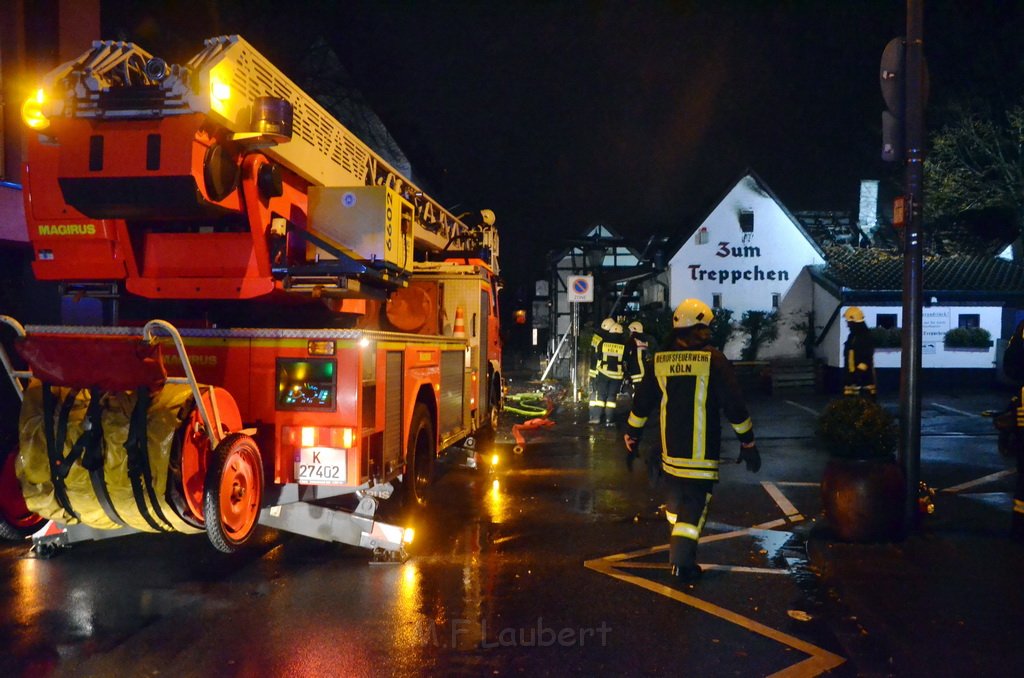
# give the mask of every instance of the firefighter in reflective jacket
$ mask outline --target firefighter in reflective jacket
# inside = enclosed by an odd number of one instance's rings
[[[635,387],[642,382],[644,374],[649,368],[651,357],[651,351],[653,347],[653,339],[644,333],[644,329],[641,321],[633,321],[626,327],[630,334],[626,342],[624,379]]]
[[[874,352],[874,340],[865,322],[865,316],[859,307],[850,307],[843,313],[850,332],[844,345],[845,378],[844,383],[844,395],[853,396],[859,395],[875,400],[877,392],[873,360]]]
[[[627,452],[627,466],[631,471],[644,425],[651,412],[660,412],[661,467],[667,491],[666,515],[672,526],[670,542],[671,577],[684,581],[694,581],[702,571],[696,562],[697,545],[705,521],[714,484],[718,481],[721,434],[719,409],[723,410],[741,444],[738,462],[745,461],[747,470],[757,473],[761,465],[752,424],[731,363],[719,350],[709,345],[713,313],[707,305],[697,299],[687,299],[676,308],[673,317],[673,334],[670,348],[655,353],[651,369],[646,374],[635,395],[624,438]]]
[[[611,318],[605,318],[601,323],[599,329],[595,330],[592,337],[590,351],[589,369],[588,376],[591,382],[592,393],[596,389],[595,383],[598,373],[598,367],[601,356],[601,345],[608,336],[610,329],[615,325],[615,321]]]
[[[604,423],[608,427],[614,426],[614,415],[617,395],[621,386],[624,372],[624,361],[625,345],[622,326],[617,323],[613,323],[606,337],[599,347],[600,353],[597,367],[596,388],[593,398],[590,402],[589,423],[594,424]]]
[[[590,395],[590,408],[592,412],[597,399],[598,387],[597,377],[599,373],[598,369],[601,359],[601,347],[605,339],[608,338],[610,329],[616,324],[612,318],[605,318],[598,329],[594,331],[591,342],[588,375]],[[596,418],[591,414],[589,424],[600,424],[602,408]]]

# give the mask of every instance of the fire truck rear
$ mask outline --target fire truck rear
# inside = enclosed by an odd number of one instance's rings
[[[495,428],[501,395],[497,235],[492,212],[454,216],[372,151],[242,38],[214,37],[187,64],[169,64],[131,43],[99,41],[80,57],[53,70],[21,111],[31,133],[22,184],[36,278],[59,283],[65,295],[100,309],[103,325],[22,326],[13,318],[1,317],[18,335],[13,346],[21,362],[0,349],[0,357],[23,401],[18,449],[0,451],[0,536],[20,538],[49,523],[56,542],[135,532],[206,532],[213,546],[228,553],[246,543],[259,525],[366,547],[383,557],[401,556],[412,530],[379,520],[379,503],[397,493],[411,505],[423,504],[439,456],[456,445],[471,448]]]

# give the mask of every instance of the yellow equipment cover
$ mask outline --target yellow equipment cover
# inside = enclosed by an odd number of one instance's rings
[[[81,517],[81,522],[63,508],[57,498],[51,473],[44,422],[43,385],[33,379],[25,391],[20,417],[20,439],[15,468],[28,509],[45,518],[69,525],[81,523],[99,529],[117,529],[122,527],[108,515],[95,493],[89,471],[83,466],[81,456],[73,462],[64,483],[71,508]],[[168,467],[176,429],[182,425],[179,414],[192,399],[191,390],[187,385],[168,384],[151,396],[147,420],[147,451],[153,491],[160,511],[155,511],[150,494],[144,493],[143,501],[148,514],[167,531],[190,533],[203,532],[180,518],[166,499]],[[129,527],[143,531],[156,532],[140,511],[128,472],[128,453],[124,445],[129,435],[129,422],[138,397],[137,392],[103,392],[101,403],[103,478],[111,503],[122,522]],[[77,393],[68,413],[62,456],[67,457],[75,443],[85,431],[86,414],[91,398],[89,391],[83,390]],[[69,388],[53,387],[57,412],[61,411],[73,391]]]

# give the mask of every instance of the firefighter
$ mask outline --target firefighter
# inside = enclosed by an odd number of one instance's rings
[[[615,325],[615,320],[609,317],[604,319],[601,323],[599,329],[595,330],[591,341],[588,376],[591,396],[589,405],[590,409],[589,424],[600,424],[603,411],[603,400],[600,406],[597,401],[598,385],[597,379],[599,372],[598,368],[601,360],[601,347],[604,341],[608,337],[610,329]],[[594,415],[595,407],[599,407],[596,418]]]
[[[1004,374],[1018,386],[1020,398],[1016,398],[1016,429],[1011,439],[1017,467],[1011,523],[1011,538],[1024,542],[1024,321],[1021,321],[1015,329],[1004,352],[1003,365]]]
[[[615,426],[614,415],[616,404],[616,398],[622,384],[624,365],[625,342],[623,336],[623,329],[620,324],[613,322],[604,341],[600,345],[600,352],[597,367],[596,387],[594,396],[590,403],[589,423],[598,425],[602,423],[609,428]]]
[[[698,299],[687,299],[676,308],[673,315],[673,329],[668,348],[658,351],[635,394],[624,437],[627,468],[632,469],[643,427],[649,415],[660,413],[661,468],[667,493],[666,516],[672,526],[670,541],[670,574],[677,580],[691,582],[700,577],[702,571],[696,561],[698,541],[705,522],[714,485],[718,481],[721,440],[720,409],[724,412],[740,442],[739,462],[745,462],[747,470],[756,473],[760,469],[761,459],[755,443],[753,426],[731,363],[719,350],[711,346],[709,325],[713,319],[712,309]]]
[[[644,333],[644,329],[641,321],[633,321],[626,327],[630,334],[626,344],[624,376],[624,380],[634,388],[641,383],[644,374],[649,367],[654,340]]]
[[[866,324],[863,311],[858,307],[852,306],[843,313],[849,329],[849,334],[844,345],[845,376],[844,381],[844,396],[863,396],[875,400],[877,392],[873,359],[874,353],[874,340]]]

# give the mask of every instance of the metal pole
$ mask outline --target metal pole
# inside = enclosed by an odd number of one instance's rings
[[[906,486],[904,529],[908,533],[916,527],[920,465],[921,394],[919,389],[922,343],[922,251],[923,166],[924,160],[923,137],[923,93],[924,71],[923,40],[923,0],[907,0],[907,30],[905,60],[906,86],[904,99],[906,154],[905,188],[909,211],[904,236],[903,305],[903,348],[901,362],[900,409],[901,441],[900,451]]]
[[[579,400],[578,369],[578,356],[579,314],[579,303],[571,303],[570,327],[572,338],[572,360],[571,369],[573,389],[573,402],[578,404]]]

